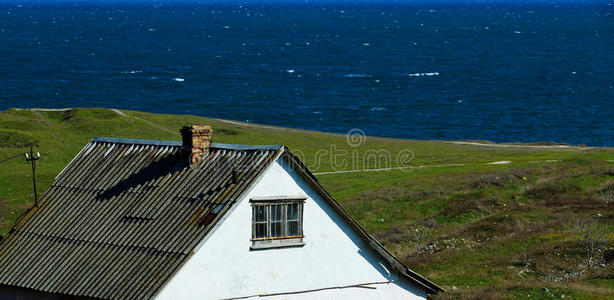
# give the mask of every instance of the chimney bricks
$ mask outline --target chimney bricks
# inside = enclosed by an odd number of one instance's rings
[[[193,125],[191,126],[185,126],[181,129],[183,148],[186,154],[187,158],[187,164],[190,166],[194,166],[200,162],[206,154],[211,143],[211,138],[213,133],[213,129],[209,126],[205,125]]]

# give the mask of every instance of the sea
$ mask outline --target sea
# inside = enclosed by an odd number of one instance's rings
[[[486,140],[497,142],[548,142],[614,147],[614,2],[610,1],[401,1],[219,1],[207,2],[185,1],[0,1],[0,111],[13,107],[31,108],[102,107],[174,114],[189,114],[263,124],[341,133],[359,130],[368,135],[411,139]]]

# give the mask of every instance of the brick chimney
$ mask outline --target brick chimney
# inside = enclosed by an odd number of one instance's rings
[[[211,143],[211,138],[214,130],[209,126],[205,125],[193,125],[191,126],[185,126],[181,129],[183,149],[187,159],[186,159],[188,166],[194,166],[200,162],[206,154]]]

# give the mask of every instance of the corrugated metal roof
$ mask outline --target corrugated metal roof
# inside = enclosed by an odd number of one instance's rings
[[[46,292],[111,299],[146,299],[154,295],[165,281],[177,271],[213,226],[262,172],[283,150],[283,146],[255,146],[212,144],[207,157],[197,168],[186,168],[181,163],[181,142],[101,138],[94,138],[60,174],[36,206],[23,215],[0,246],[0,284],[33,289]]]

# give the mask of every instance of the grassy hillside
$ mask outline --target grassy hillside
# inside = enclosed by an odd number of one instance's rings
[[[577,299],[614,298],[614,263],[602,263],[586,271],[582,243],[569,234],[568,225],[579,219],[596,222],[609,240],[605,249],[606,257],[614,256],[614,204],[604,202],[599,190],[614,182],[614,149],[605,148],[565,147],[457,143],[442,141],[422,141],[367,137],[348,141],[344,135],[280,128],[192,116],[165,115],[103,109],[74,109],[63,111],[44,111],[11,109],[0,113],[0,160],[24,152],[28,143],[36,142],[41,155],[37,176],[39,194],[43,193],[61,170],[93,136],[173,140],[180,140],[178,129],[187,124],[208,124],[214,126],[214,142],[252,144],[284,144],[303,159],[333,196],[373,235],[414,270],[426,276],[451,291],[440,298],[504,298],[533,299],[572,298]],[[0,163],[0,233],[5,234],[18,216],[32,204],[31,166],[22,158]]]

